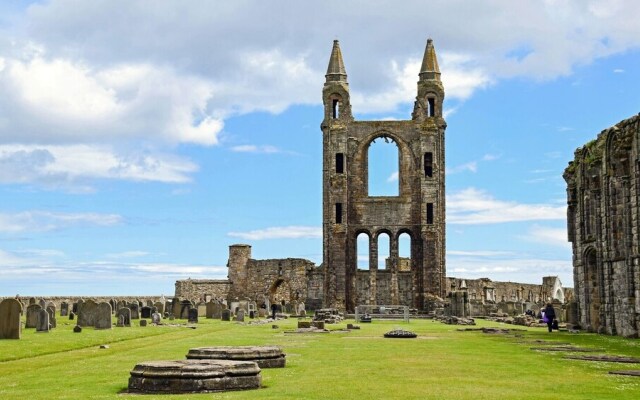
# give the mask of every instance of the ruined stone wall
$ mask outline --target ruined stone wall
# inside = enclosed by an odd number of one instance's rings
[[[389,270],[378,270],[375,272],[376,286],[376,292],[375,301],[372,303],[371,284],[372,271],[358,270],[356,287],[357,291],[357,305],[367,304],[388,305],[406,305],[412,307],[413,294],[412,287],[412,276],[411,272],[400,272],[394,273]],[[397,298],[392,297],[392,289],[394,286],[398,288],[398,294]]]
[[[567,184],[568,209],[567,214],[568,240],[572,243],[573,257],[575,300],[577,305],[579,324],[591,331],[637,338],[640,330],[640,263],[639,259],[640,241],[640,222],[638,214],[640,201],[640,175],[639,154],[640,116],[634,116],[602,131],[595,139],[575,151],[573,160],[566,169],[563,176]]]
[[[504,302],[538,303],[551,301],[556,298],[562,303],[564,300],[566,289],[562,287],[560,280],[556,277],[543,277],[543,283],[539,285],[513,282],[503,282],[493,281],[488,278],[470,279],[447,277],[448,294],[455,291],[466,290],[470,301],[476,300],[482,303],[493,302],[491,303]]]
[[[42,298],[47,304],[51,302],[56,306],[56,310],[60,310],[61,303],[65,302],[70,305],[79,301],[80,300],[87,300],[91,299],[97,303],[115,301],[115,302],[122,301],[129,303],[136,301],[148,305],[152,305],[157,302],[164,302],[167,300],[164,295],[156,296],[24,296],[20,295],[18,299],[23,305],[23,311],[30,303],[30,299],[34,299],[37,304]],[[15,296],[9,297],[0,297],[0,302],[7,298],[15,298]]]
[[[271,302],[281,302],[304,301],[308,296],[308,282],[307,273],[316,266],[310,261],[305,259],[293,258],[288,258],[284,259],[249,260],[247,266],[247,284],[245,290],[238,288],[233,291],[246,298],[255,299],[258,303],[266,297]]]
[[[227,299],[231,288],[231,281],[227,280],[186,279],[188,280],[178,280],[175,284],[175,297],[190,300],[196,303],[205,302],[207,296],[212,299]]]

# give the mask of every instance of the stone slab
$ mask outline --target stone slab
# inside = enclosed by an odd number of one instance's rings
[[[280,347],[276,346],[218,346],[214,347],[202,347],[190,349],[187,355],[187,359],[214,359],[244,361],[252,361],[257,363],[260,368],[281,368],[285,367],[286,361],[285,355]]]

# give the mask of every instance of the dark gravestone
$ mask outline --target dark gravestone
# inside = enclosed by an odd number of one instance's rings
[[[124,307],[120,309],[119,309],[116,315],[117,323],[117,327],[130,327],[131,325],[131,311],[128,307]]]
[[[81,305],[79,303],[79,308],[77,321],[77,325],[84,327],[94,327],[97,315],[98,309],[98,304],[93,301],[94,300],[89,299]]]
[[[196,308],[190,308],[188,312],[188,322],[191,323],[198,323],[198,309]]]
[[[79,303],[75,302],[71,304],[73,305],[72,306],[71,309],[74,314],[77,314],[78,310],[78,304]]]
[[[49,320],[50,328],[56,328],[57,326],[57,322],[55,316],[55,307],[49,306],[48,305],[46,309],[49,315]]]
[[[221,320],[224,321],[230,321],[231,319],[231,311],[228,309],[224,309],[221,313]]]
[[[146,327],[147,325],[147,321],[146,319],[142,319],[141,321],[140,319],[139,325],[140,323],[140,327]]]
[[[75,318],[75,314],[73,311],[69,313],[69,320],[74,320]]]
[[[250,311],[249,312],[249,317],[250,319],[254,319],[255,317],[255,313],[257,313],[253,310],[252,310]]]
[[[124,307],[128,307],[127,306],[126,302],[119,300],[116,305],[115,310],[114,308],[114,313],[117,313],[118,310]]]
[[[179,318],[180,317],[181,305],[181,299],[177,297],[176,297],[172,299],[171,307],[170,312],[175,318]]]
[[[152,300],[146,300],[145,305],[149,307],[152,307],[154,304]]]
[[[62,302],[60,308],[60,316],[68,316],[69,310],[69,304],[66,302]]]
[[[97,307],[96,313],[94,321],[94,327],[97,329],[112,329],[112,313],[111,304],[107,302],[101,302]]]
[[[147,306],[143,306],[140,310],[141,319],[142,318],[150,318],[152,313],[151,307]]]
[[[188,319],[189,317],[189,310],[193,307],[190,301],[188,300],[183,300],[180,304],[180,311],[178,315],[176,315],[177,318],[182,319]]]
[[[85,302],[83,299],[79,299],[76,304],[77,304],[76,309],[73,310],[76,314],[78,316],[81,309]]]
[[[30,299],[29,297],[29,305],[31,305],[36,304],[37,300],[35,298],[31,297]]]
[[[164,312],[164,304],[161,302],[155,302],[153,307],[155,307],[157,312],[161,314],[165,313]]]
[[[41,308],[37,313],[37,317],[36,332],[47,332],[47,334],[50,330],[49,318],[49,314],[46,310]]]
[[[0,339],[20,339],[21,335],[21,321],[20,321],[22,310],[22,305],[17,299],[4,299],[0,304]]]
[[[76,325],[73,330],[74,333],[81,333],[82,331],[82,327],[81,327],[77,325]]]
[[[217,304],[213,301],[210,301],[206,303],[206,311],[205,316],[207,319],[211,319],[215,317],[213,316],[214,312],[214,306]]]
[[[136,302],[134,302],[130,304],[129,307],[131,311],[131,319],[140,319],[139,308],[139,304]]]
[[[37,326],[37,316],[39,312],[43,308],[38,304],[32,304],[27,307],[26,314],[26,322],[25,327],[28,328],[36,328]]]

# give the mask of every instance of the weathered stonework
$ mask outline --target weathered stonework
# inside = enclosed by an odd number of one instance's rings
[[[637,338],[640,328],[640,223],[638,216],[640,189],[640,160],[639,156],[640,140],[640,116],[634,116],[602,131],[596,139],[576,150],[574,161],[570,162],[563,175],[567,185],[568,211],[568,237],[573,249],[574,287],[578,310],[579,324],[591,331]]]

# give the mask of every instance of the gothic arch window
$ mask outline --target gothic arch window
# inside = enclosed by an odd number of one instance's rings
[[[370,250],[370,239],[369,235],[365,232],[359,232],[356,237],[356,263],[357,269],[364,270],[370,270],[369,248]]]
[[[377,235],[378,262],[378,270],[386,270],[390,263],[390,235],[386,232],[382,232]]]
[[[368,174],[368,196],[399,196],[400,180],[400,151],[398,145],[393,138],[383,135],[371,141],[368,148],[368,154],[367,158],[368,162],[367,168]]]
[[[411,249],[412,247],[412,240],[411,235],[407,232],[401,232],[398,237],[398,254],[399,258],[398,263],[398,271],[411,271],[412,259]]]

